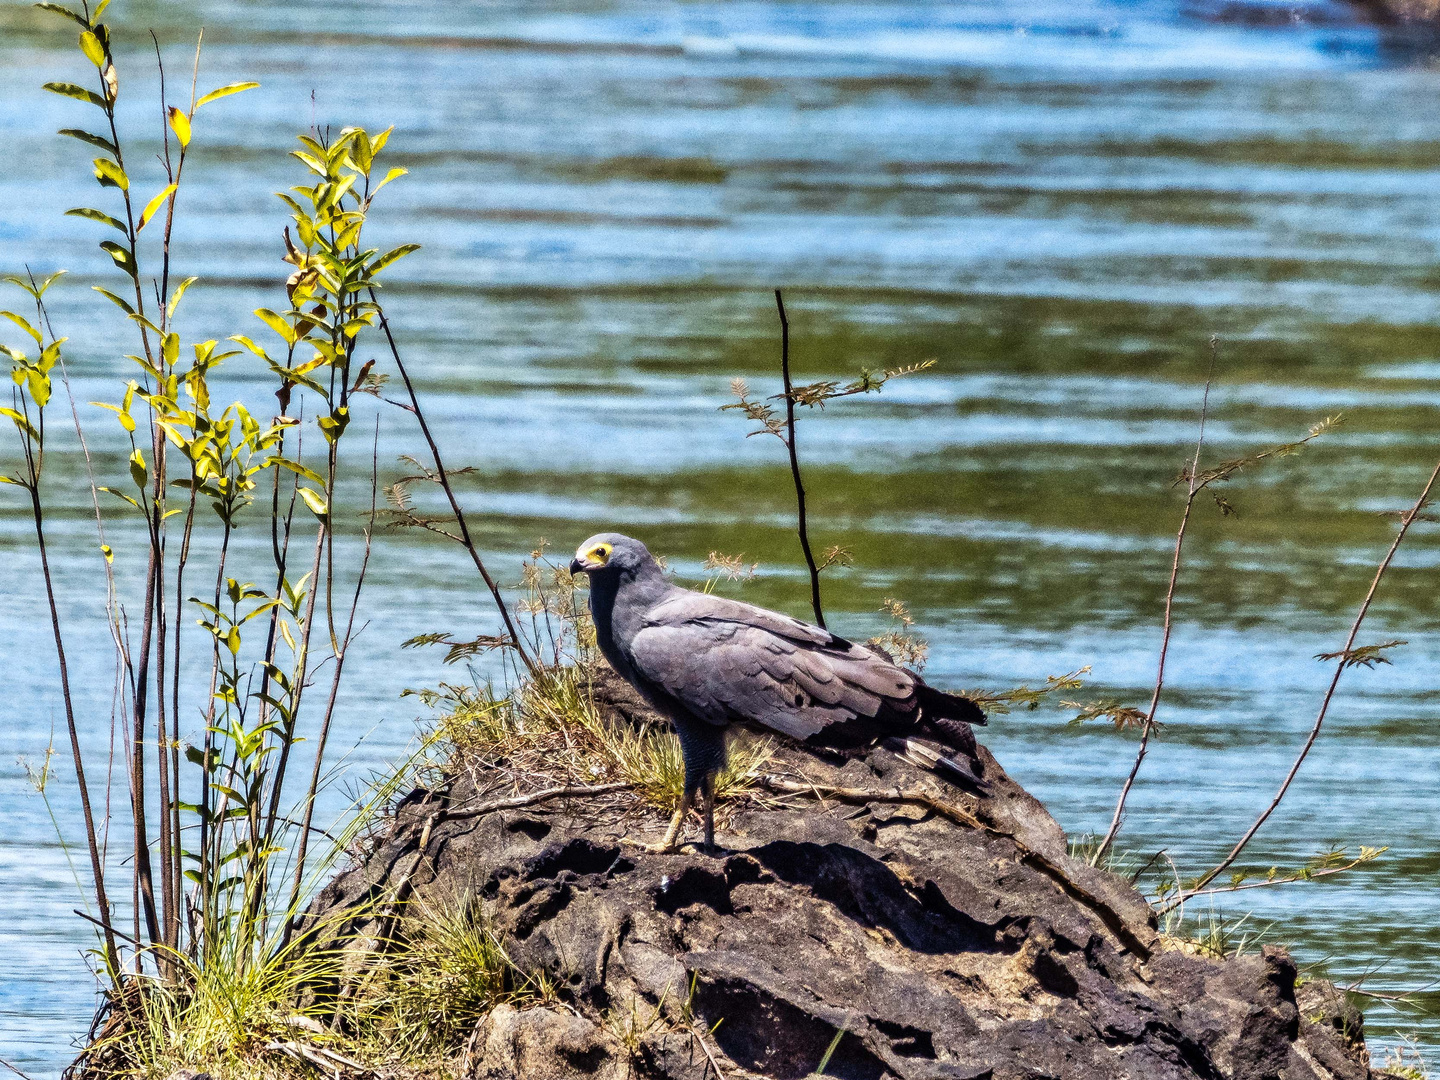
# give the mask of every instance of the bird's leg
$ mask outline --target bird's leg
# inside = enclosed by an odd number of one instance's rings
[[[707,852],[715,850],[714,831],[714,813],[716,797],[716,776],[714,772],[706,774],[701,785],[701,791],[704,825],[704,847]]]
[[[644,851],[654,854],[665,854],[677,852],[680,846],[679,839],[685,818],[693,805],[695,792],[688,788],[684,792],[677,808],[669,824],[663,839],[659,844],[647,844],[627,839],[624,842]]]
[[[684,821],[693,804],[694,794],[691,790],[685,790],[667,829],[666,834],[657,849],[661,852],[672,852],[678,849]]]

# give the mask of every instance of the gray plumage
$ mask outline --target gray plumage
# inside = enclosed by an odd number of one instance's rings
[[[725,762],[725,730],[732,724],[766,728],[809,745],[841,749],[858,748],[886,737],[924,735],[969,755],[975,753],[970,723],[985,723],[984,713],[971,701],[935,690],[876,650],[847,641],[819,627],[749,604],[681,588],[668,581],[643,543],[617,533],[601,533],[581,544],[570,570],[590,576],[590,605],[600,650],[613,667],[677,728],[686,769],[685,797],[666,843],[672,846],[680,818],[697,792],[706,794],[707,845],[710,841],[713,778]]]

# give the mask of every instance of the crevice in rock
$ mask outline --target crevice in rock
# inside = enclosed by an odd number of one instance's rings
[[[695,1006],[709,1028],[715,1026],[713,1038],[728,1057],[743,1068],[779,1080],[799,1080],[814,1073],[839,1029],[834,1024],[803,1010],[746,981],[727,978],[707,978],[702,974],[698,981]],[[882,1060],[873,1054],[853,1032],[847,1032],[839,1041],[824,1074],[842,1080],[878,1080],[892,1075]]]
[[[611,845],[599,845],[586,838],[576,838],[563,843],[552,844],[525,864],[524,879],[530,881],[546,877],[557,877],[566,870],[578,875],[603,874],[613,866],[620,854],[620,847]]]
[[[897,1055],[903,1057],[932,1059],[936,1057],[932,1036],[930,1032],[896,1022],[872,1017],[871,1022],[874,1027],[892,1041],[891,1049]]]
[[[552,830],[552,824],[536,817],[524,816],[507,821],[505,827],[507,831],[514,833],[521,833],[536,841],[544,840]]]
[[[997,945],[995,929],[956,910],[937,893],[930,897],[934,910],[920,901],[885,863],[857,849],[838,845],[775,841],[753,850],[751,854],[780,880],[807,888],[814,896],[828,902],[849,918],[869,927],[883,927],[908,949],[930,953],[993,951]]]
[[[682,908],[695,904],[704,904],[720,915],[734,914],[730,893],[730,885],[725,875],[700,866],[688,866],[674,879],[664,878],[655,892],[655,907],[668,914],[673,914]]]

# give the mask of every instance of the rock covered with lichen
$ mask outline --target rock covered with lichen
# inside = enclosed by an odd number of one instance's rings
[[[364,860],[331,883],[312,908],[314,920],[374,945],[376,900],[473,905],[515,969],[544,990],[495,1007],[456,1049],[455,1068],[483,1080],[761,1077],[788,1080],[816,1073],[856,1080],[1109,1080],[1366,1080],[1371,1076],[1358,1014],[1326,983],[1297,984],[1296,965],[1281,948],[1219,962],[1167,946],[1149,906],[1125,881],[1066,856],[1063,831],[981,748],[979,792],[954,789],[881,748],[860,759],[826,761],[783,748],[768,769],[791,780],[730,801],[719,819],[718,853],[649,854],[624,843],[626,837],[659,835],[664,814],[612,793],[554,798],[476,813],[495,802],[483,772],[459,770],[441,787],[414,793]],[[635,719],[635,703],[616,693],[609,705],[617,723]]]

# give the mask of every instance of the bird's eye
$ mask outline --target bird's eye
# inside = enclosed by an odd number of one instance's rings
[[[607,543],[602,543],[597,545],[590,550],[589,556],[597,562],[603,564],[607,562],[612,550],[612,546]]]

